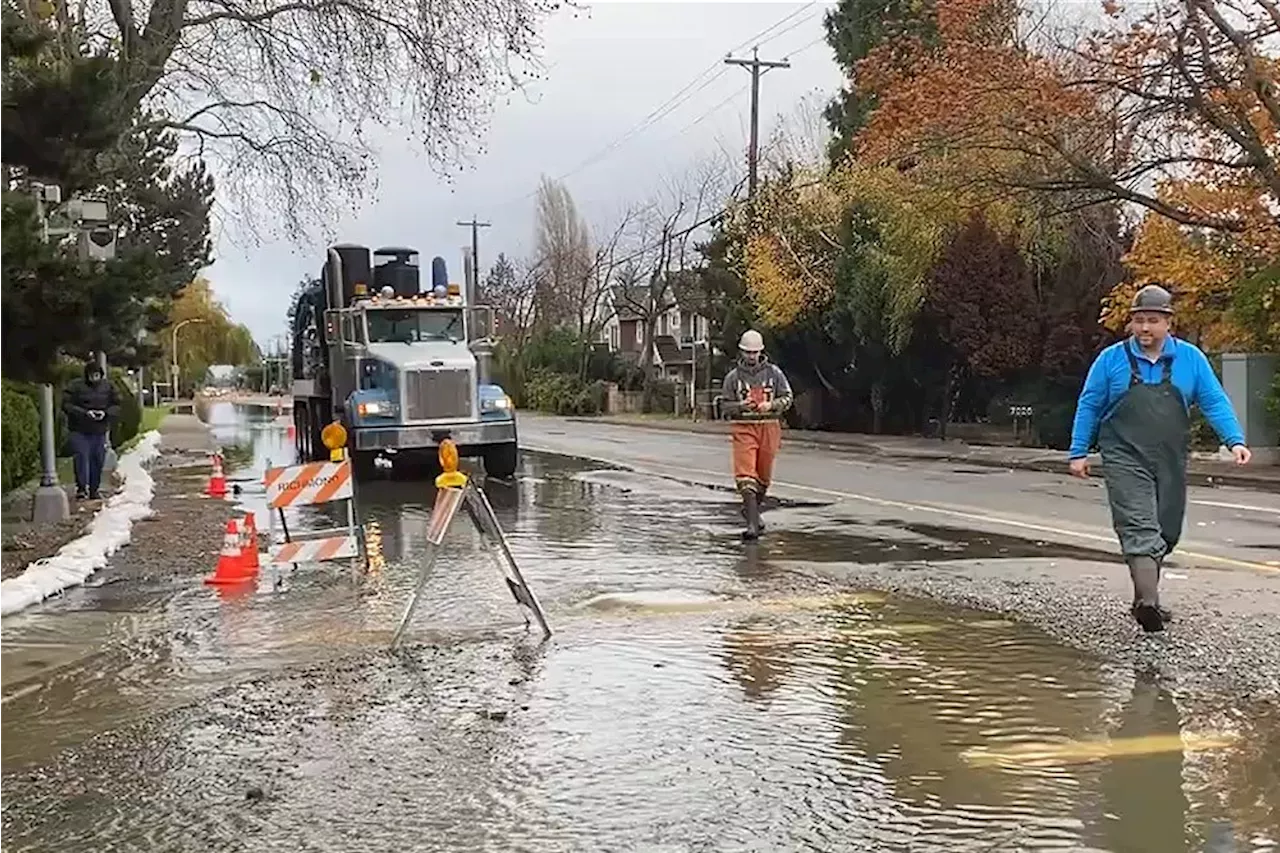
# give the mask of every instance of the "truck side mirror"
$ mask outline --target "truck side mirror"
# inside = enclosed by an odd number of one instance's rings
[[[492,338],[496,334],[495,323],[495,313],[493,308],[489,306],[476,306],[471,309],[471,340],[486,340]]]

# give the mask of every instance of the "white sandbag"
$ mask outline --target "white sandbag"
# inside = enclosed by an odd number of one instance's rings
[[[83,583],[94,572],[106,566],[111,555],[130,542],[133,522],[152,515],[151,504],[154,492],[154,482],[146,467],[158,454],[161,435],[156,431],[149,431],[119,460],[116,472],[123,481],[121,487],[94,516],[85,534],[62,547],[54,556],[32,562],[22,574],[0,582],[0,616],[24,609],[72,586]]]

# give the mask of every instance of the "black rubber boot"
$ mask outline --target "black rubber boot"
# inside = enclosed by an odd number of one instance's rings
[[[1163,621],[1166,625],[1173,621],[1173,616],[1172,611],[1168,609],[1165,605],[1159,603],[1158,607]],[[1161,580],[1162,574],[1164,556],[1157,558],[1157,580]]]
[[[759,509],[757,526],[759,533],[764,534],[766,527],[763,520],[762,513],[765,501],[765,490],[758,492],[757,501],[757,506]],[[747,518],[747,513],[745,500],[741,509],[744,520]]]
[[[1133,616],[1140,626],[1148,633],[1161,632],[1164,628],[1164,621],[1158,601],[1158,585],[1160,568],[1155,558],[1147,556],[1131,556],[1126,558],[1129,567],[1134,590]]]
[[[759,538],[760,532],[759,507],[757,492],[747,490],[742,493],[743,503],[743,511],[746,522],[746,528],[742,534],[744,541],[753,541]]]

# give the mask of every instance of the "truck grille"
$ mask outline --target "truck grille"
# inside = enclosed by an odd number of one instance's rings
[[[406,376],[406,405],[407,419],[411,421],[453,418],[470,418],[472,411],[472,386],[470,370],[419,370],[408,372]]]

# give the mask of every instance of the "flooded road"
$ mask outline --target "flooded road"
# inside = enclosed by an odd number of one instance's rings
[[[857,589],[794,568],[795,561],[873,563],[1110,558],[1104,553],[894,519],[862,524],[831,517],[821,505],[789,505],[766,513],[770,533],[757,547],[741,544],[738,509],[731,494],[561,456],[528,453],[516,481],[485,485],[514,553],[556,632],[544,647],[532,642],[494,564],[472,531],[455,523],[399,656],[384,651],[425,556],[425,528],[435,492],[427,480],[395,479],[361,484],[360,515],[380,531],[383,566],[360,582],[344,566],[301,567],[239,595],[221,595],[200,582],[213,566],[129,567],[127,555],[82,588],[4,621],[3,828],[5,850],[926,851],[1067,850],[1238,852],[1276,850],[1280,717],[1229,703],[1212,709],[1180,707],[1167,684],[1058,645],[1033,628],[979,612]],[[260,478],[267,461],[288,462],[291,444],[272,414],[222,405],[208,415],[236,468],[230,477],[265,531]],[[332,523],[314,509],[290,519],[302,527]]]

